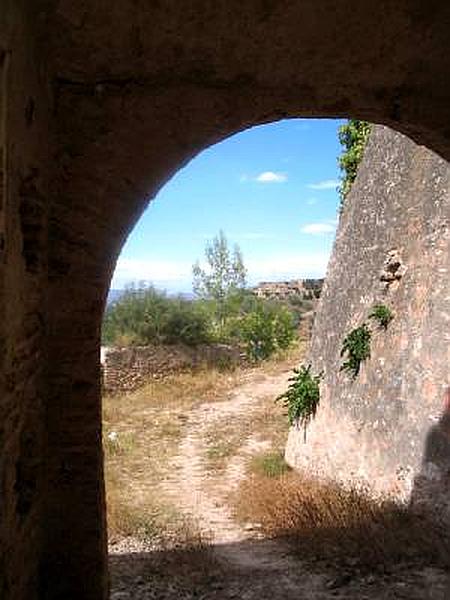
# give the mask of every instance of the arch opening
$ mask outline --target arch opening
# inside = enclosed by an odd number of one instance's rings
[[[209,568],[209,575],[214,572],[214,577],[220,577],[224,575],[222,571],[220,576],[217,571],[218,565],[213,561],[210,562],[211,557],[210,553],[209,542],[205,544],[204,543],[205,538],[202,538],[201,536],[197,538],[197,543],[201,538],[202,542],[197,546],[196,546],[194,552],[189,544],[192,542],[192,539],[186,539],[185,541],[187,544],[185,549],[186,555],[183,555],[183,551],[181,554],[177,551],[172,554],[172,550],[165,549],[165,551],[160,554],[153,554],[157,561],[164,557],[163,560],[168,560],[170,564],[174,560],[172,556],[175,556],[175,561],[180,561],[180,564],[184,564],[185,569],[187,564],[189,565],[189,561],[194,557],[194,562],[200,560],[203,569],[207,563],[207,571]],[[380,519],[381,514],[385,520],[385,525],[387,529],[394,526],[393,531],[395,531],[395,516],[392,510],[393,506],[388,503],[384,504],[377,504],[378,501],[371,505],[365,504],[369,500],[363,495],[360,496],[356,495],[350,496],[349,495],[348,499],[353,498],[353,502],[357,498],[356,502],[357,506],[351,507],[345,504],[346,500],[343,501],[344,506],[340,507],[343,510],[348,510],[347,516],[350,521],[352,519],[352,515],[351,510],[360,510],[363,506],[368,512],[372,511],[371,518],[375,520]],[[233,543],[229,543],[231,542],[225,538],[225,543],[223,540],[221,544],[225,546],[222,553],[228,554],[228,558],[234,554],[237,558],[245,564],[246,556],[248,560],[254,553],[264,556],[265,551],[267,553],[264,549],[264,541],[255,545],[259,548],[256,550],[252,549],[252,542],[248,542],[248,538],[241,544],[238,543],[237,540],[233,540]],[[259,172],[255,171],[255,175],[252,177],[244,173],[245,177],[239,176],[239,184],[246,184],[249,180],[255,183],[280,184],[286,182],[288,176],[286,172],[274,169],[276,170],[259,170]],[[222,512],[228,510],[222,506],[208,506],[208,502],[202,501],[197,500],[200,506],[197,506],[197,513],[195,516],[194,523],[194,529],[192,529],[192,525],[193,521],[190,521],[189,525],[184,531],[184,533],[190,529],[189,535],[192,535],[193,530],[195,535],[199,532],[196,528],[198,525],[198,520],[202,521],[202,516],[206,520],[211,519],[211,515],[202,515],[201,510],[207,511],[208,509],[212,510],[213,514],[213,518],[216,518],[220,527],[220,517],[217,515]],[[315,493],[325,499],[324,502],[330,502],[330,497],[334,496],[334,500],[340,497],[341,501],[343,498],[347,499],[347,497],[343,491],[337,491],[340,489],[338,488],[323,486],[317,484],[317,488],[314,489],[314,483],[309,483],[309,489],[313,488]],[[299,228],[299,230],[303,230],[303,232],[311,235],[323,234],[333,231],[332,223],[332,219],[327,219],[321,223],[305,223],[302,228]],[[309,188],[307,188],[307,185],[304,185],[305,189],[314,190],[315,193],[320,195],[320,191],[336,188],[337,182],[332,179],[334,178],[313,178],[318,181],[309,181]],[[116,436],[118,432],[113,428],[111,431],[110,424],[108,424],[109,429],[106,434],[107,438],[107,443],[110,447],[109,452],[115,452],[117,449],[120,453],[120,444],[123,443],[127,445],[126,435],[123,431],[118,434],[122,437],[123,442],[119,442]],[[195,465],[193,468],[192,465],[190,471],[186,462],[182,462],[182,466],[178,465],[178,467],[183,469],[188,470],[193,479],[193,486],[198,485],[198,481],[194,473],[199,467],[197,463],[199,462],[199,457],[194,454],[190,454],[189,458]],[[118,581],[121,581],[120,577],[123,576],[123,563],[126,563],[127,559],[121,561],[120,554],[120,541],[117,547],[119,549],[118,556],[112,556],[113,573],[119,573]],[[220,447],[220,442],[218,443],[216,439],[214,444],[213,441],[212,447],[208,449],[207,444],[202,450],[204,455],[202,459],[208,461],[208,451],[210,451],[212,455],[217,454],[219,455],[225,451],[225,455],[229,450]],[[298,450],[297,442],[291,443],[290,455],[288,451],[288,453],[290,459],[295,465],[297,458],[296,454]],[[306,200],[306,206],[310,207],[315,205],[317,199],[310,195]],[[164,386],[159,387],[158,388],[159,384],[154,384],[152,388],[156,395],[163,393]],[[192,385],[192,381],[188,379],[181,378],[180,383],[188,388]],[[146,527],[143,522],[138,519],[135,524],[136,529],[140,527],[142,533],[142,527],[145,531]],[[174,569],[173,565],[170,567],[173,571],[168,571],[170,577],[176,577],[176,568]],[[367,471],[364,475],[366,478],[371,476],[370,466],[366,465]],[[405,518],[403,513],[398,508],[399,512],[396,516],[401,520]],[[273,545],[272,547],[273,553],[270,559],[276,562],[276,550],[273,550]],[[347,215],[346,218],[347,219],[353,220],[352,226],[355,227],[355,215],[348,217]],[[155,527],[155,522],[150,519],[151,523],[147,528],[147,533],[152,526]],[[172,394],[174,393],[173,380],[172,380],[169,386]],[[353,318],[355,314],[361,313],[361,309],[356,309],[351,316]],[[376,536],[375,536],[370,543],[371,548],[372,550],[374,545]],[[181,414],[181,420],[188,419],[190,418],[185,415],[187,414]],[[199,478],[203,482],[208,478],[204,474]],[[321,224],[329,225],[332,227],[323,228],[317,226]],[[389,141],[395,143],[395,134],[389,134],[393,136]],[[206,432],[206,434],[204,430],[203,434],[208,440],[208,435],[211,435],[211,432]],[[390,549],[394,551],[395,544],[397,543],[397,539],[393,540],[394,543]],[[383,128],[379,128],[377,135],[380,136],[383,131]],[[177,484],[183,490],[183,482],[178,481]],[[209,183],[208,190],[209,195],[210,193],[209,189],[214,189],[214,186]],[[349,431],[347,436],[351,437],[354,436],[354,432]],[[202,493],[201,490],[197,489],[195,491],[200,497]],[[372,277],[377,277],[380,273],[372,272]],[[237,428],[236,423],[235,423],[232,428],[235,434]],[[293,358],[295,363],[300,359],[298,355]],[[332,465],[334,462],[334,457],[328,457]],[[383,483],[382,481],[378,491],[383,491]],[[385,287],[392,295],[392,290],[389,288],[390,284]],[[381,209],[377,206],[373,209],[375,213]],[[176,415],[172,415],[171,418],[172,421],[179,417]],[[161,508],[162,504],[159,504],[159,508],[157,510],[164,512],[164,509]],[[380,214],[384,214],[379,212],[378,212],[375,221],[380,218]],[[291,438],[296,436],[295,429],[294,432],[291,432]],[[402,550],[397,549],[396,547],[395,551],[401,555]],[[383,468],[380,463],[376,468],[381,469],[381,473]],[[377,385],[376,381],[372,381],[371,383],[374,387]],[[375,553],[378,561],[383,559],[380,559],[380,555]],[[298,482],[298,485],[305,485],[305,481],[301,482]],[[141,557],[136,564],[142,566],[142,563],[140,563]],[[345,456],[340,458],[338,462],[342,460],[346,460]],[[155,483],[152,483],[152,492],[154,492],[154,487]],[[188,492],[186,487],[185,492],[187,497],[189,496]],[[342,535],[342,530],[338,529],[339,535]],[[183,227],[186,223],[185,217],[183,220]],[[368,417],[368,421],[373,421],[372,417]],[[197,430],[195,434],[198,438],[199,432]],[[422,535],[418,529],[417,536]],[[228,415],[228,419],[232,420],[232,416]],[[152,548],[150,554],[154,553],[154,548]],[[308,200],[312,200],[313,198],[315,202],[308,202]],[[382,296],[380,287],[380,293],[379,298],[383,297]],[[276,504],[276,498],[271,498]],[[256,236],[252,236],[253,240],[252,241],[254,242]],[[138,403],[142,401],[142,398],[137,400]],[[186,254],[186,249],[184,245],[184,254]],[[385,255],[389,251],[386,246],[386,250]],[[419,540],[419,547],[423,540]],[[205,529],[203,526],[202,532],[205,533]],[[246,492],[250,493],[251,490],[247,489]],[[352,528],[347,523],[348,529]],[[186,170],[187,174],[189,170],[189,166]],[[361,247],[361,251],[365,251],[363,247]],[[378,258],[379,259],[382,254],[382,250]],[[313,352],[317,353],[317,347]],[[329,452],[330,448],[327,448],[326,452]],[[320,531],[320,525],[316,529]],[[398,141],[399,145],[404,142]],[[354,440],[355,444],[360,442]],[[144,276],[139,279],[146,279]],[[208,496],[208,493],[205,493],[204,496]],[[344,228],[349,226],[344,224]],[[382,241],[386,244],[386,239]],[[203,374],[205,380],[207,376]],[[219,458],[223,459],[223,456],[219,456]],[[357,480],[357,485],[361,484]],[[230,531],[227,531],[228,535],[230,535]],[[299,585],[298,580],[295,585]],[[336,177],[335,172],[332,176]],[[188,563],[182,561],[186,561],[186,556],[187,556],[187,562]],[[380,143],[380,137],[377,142]],[[379,175],[379,178],[382,178],[382,175]],[[330,185],[333,180],[333,186]],[[189,450],[188,448],[184,448],[184,450]],[[117,514],[114,518],[117,520]],[[160,410],[158,405],[157,411]],[[190,447],[191,452],[194,450]],[[262,176],[259,181],[257,179]],[[284,263],[287,261],[279,261]],[[160,498],[158,498],[158,502],[160,502]],[[337,518],[336,514],[333,518]],[[345,537],[341,539],[341,543]],[[414,539],[414,543],[418,542]],[[367,209],[367,204],[364,208]],[[291,366],[296,366],[293,363]],[[217,435],[217,430],[214,434]],[[218,382],[219,387],[220,386],[220,382]],[[230,435],[232,434],[229,432],[227,433]],[[186,527],[186,520],[184,524]],[[369,527],[371,526],[368,524],[366,525]],[[323,546],[324,541],[323,539],[322,544]],[[266,560],[268,555],[266,553]],[[322,434],[318,434],[323,436],[323,431]],[[275,461],[274,457],[271,458]],[[138,548],[139,544],[135,547]],[[255,586],[252,587],[256,590]],[[323,179],[320,182],[319,179]],[[204,238],[209,236],[203,236]],[[354,268],[354,264],[353,266],[350,268]],[[328,381],[328,387],[330,384]],[[256,442],[256,448],[258,445]],[[198,452],[198,448],[195,450]],[[184,476],[187,476],[186,472]],[[142,497],[142,492],[140,492],[140,493]],[[358,504],[359,501],[362,504]],[[183,584],[186,584],[185,580]],[[381,351],[380,358],[382,355]],[[158,451],[155,453],[159,454]],[[371,193],[373,194],[373,189]],[[366,305],[366,310],[368,307]],[[285,467],[280,467],[283,469]],[[395,533],[393,537],[395,538]],[[385,544],[388,546],[390,544]],[[351,250],[354,252],[354,249]],[[373,268],[373,265],[370,266]],[[376,350],[379,352],[379,349]],[[256,385],[256,382],[253,383]],[[397,507],[394,509],[397,510]],[[398,531],[395,532],[398,534]],[[354,211],[354,207],[352,210]],[[218,410],[220,411],[220,407]],[[212,462],[214,463],[214,459]],[[180,500],[178,497],[178,501]],[[355,516],[353,513],[353,517]],[[195,519],[197,519],[196,523]],[[347,236],[348,238],[348,231]],[[173,495],[173,488],[172,493]],[[369,521],[370,524],[370,517]],[[145,400],[144,403],[145,406]],[[217,461],[217,455],[216,458]],[[142,545],[141,548],[142,551]]]

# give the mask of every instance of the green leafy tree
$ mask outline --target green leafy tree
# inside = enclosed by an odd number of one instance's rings
[[[238,245],[235,245],[233,251],[229,250],[227,239],[222,231],[206,244],[205,253],[207,268],[203,270],[198,261],[193,265],[193,291],[200,298],[214,301],[218,320],[222,326],[226,316],[226,305],[232,295],[237,295],[246,287],[246,272],[241,251]]]
[[[345,199],[348,194],[357,175],[358,168],[363,156],[366,143],[370,132],[371,126],[368,122],[354,119],[350,119],[347,123],[341,126],[338,133],[339,141],[343,149],[341,155],[338,159],[339,166],[342,172],[341,181],[341,185],[339,189],[341,200],[341,208],[344,206]]]

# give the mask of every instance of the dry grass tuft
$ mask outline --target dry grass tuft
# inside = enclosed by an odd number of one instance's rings
[[[294,552],[300,554],[304,559],[323,560],[332,560],[334,564],[356,564],[360,569],[375,570],[388,570],[393,564],[425,559],[428,564],[445,566],[448,561],[450,546],[448,540],[444,540],[439,526],[426,517],[411,513],[406,507],[388,498],[371,496],[366,489],[347,489],[335,482],[323,482],[292,472],[275,478],[256,473],[241,484],[236,503],[236,513],[239,520],[259,523],[266,534],[272,537],[282,537],[289,541]]]

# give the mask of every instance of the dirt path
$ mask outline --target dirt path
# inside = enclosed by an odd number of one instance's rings
[[[164,483],[164,489],[182,511],[196,522],[204,535],[210,537],[218,555],[224,557],[235,566],[253,568],[279,568],[279,554],[285,555],[285,551],[275,552],[274,543],[266,542],[267,550],[263,548],[264,544],[248,545],[242,550],[242,542],[260,538],[253,528],[244,528],[233,518],[229,504],[229,494],[237,488],[244,477],[247,465],[252,456],[262,452],[270,446],[270,442],[261,438],[260,434],[249,429],[244,432],[235,453],[226,463],[225,468],[217,473],[208,469],[206,458],[208,451],[208,439],[205,433],[213,428],[219,429],[231,423],[251,421],[251,415],[260,408],[261,400],[268,397],[275,399],[286,387],[289,371],[270,377],[264,376],[254,377],[248,382],[236,389],[228,401],[204,404],[194,411],[189,419],[187,432],[179,448],[179,454],[176,458],[173,471],[174,477]]]
[[[245,474],[245,464],[248,458],[264,449],[267,445],[256,435],[248,435],[242,438],[236,453],[226,465],[225,470],[215,473],[208,470],[205,458],[208,450],[208,441],[205,433],[213,427],[218,428],[238,419],[249,419],[249,414],[257,408],[260,399],[269,395],[275,397],[286,387],[287,375],[283,373],[271,379],[265,378],[261,381],[251,381],[238,388],[229,400],[219,403],[204,404],[192,413],[188,423],[187,433],[179,446],[179,454],[176,458],[173,471],[175,476],[164,485],[168,494],[176,500],[179,507],[198,521],[204,532],[211,532],[215,543],[219,544],[244,539],[247,533],[233,520],[225,497],[231,490],[236,488]]]
[[[264,539],[255,526],[242,527],[233,517],[229,502],[229,493],[237,488],[244,477],[249,460],[255,455],[270,448],[271,442],[259,427],[251,426],[261,415],[262,406],[285,390],[290,371],[280,370],[270,375],[254,371],[224,400],[205,403],[194,408],[187,417],[177,453],[171,458],[169,474],[163,481],[158,493],[170,499],[180,512],[198,525],[202,534],[211,540],[213,556],[195,555],[182,551],[143,552],[139,545],[133,543],[117,548],[111,558],[113,581],[111,600],[136,600],[193,598],[224,600],[242,598],[246,600],[329,600],[333,598],[367,600],[383,599],[442,600],[447,599],[448,589],[444,574],[430,569],[426,572],[400,572],[388,578],[363,577],[348,573],[338,573],[330,566],[313,572],[297,559],[292,557],[281,542]]]

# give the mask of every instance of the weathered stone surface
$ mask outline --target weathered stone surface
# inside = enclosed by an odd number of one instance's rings
[[[324,371],[319,412],[308,430],[305,444],[303,433],[293,429],[290,433],[287,449],[287,460],[294,466],[316,470],[324,475],[351,481],[360,480],[381,491],[393,491],[407,497],[413,492],[416,499],[415,480],[419,477],[422,497],[426,488],[432,485],[435,493],[428,494],[428,500],[436,501],[436,476],[448,497],[450,454],[450,438],[448,432],[448,406],[443,402],[450,382],[449,364],[450,357],[450,166],[438,156],[389,129],[379,126],[373,130],[356,180],[340,220],[337,237],[315,323],[309,359],[317,372]],[[370,359],[364,362],[355,381],[340,370],[342,341],[349,331],[367,319],[373,305],[378,303],[389,306],[395,316],[386,331],[376,328],[374,322]],[[439,460],[431,455],[430,440],[439,438]]]
[[[105,521],[101,437],[99,334],[104,302],[115,260],[128,233],[159,188],[200,150],[246,127],[290,116],[353,116],[389,125],[450,159],[450,55],[448,51],[450,4],[437,0],[389,0],[385,2],[317,0],[267,2],[262,0],[244,2],[197,0],[192,2],[133,0],[0,0],[0,363],[1,385],[0,408],[0,595],[7,600],[98,600],[107,597]],[[407,207],[415,216],[412,237],[431,210],[414,196]],[[404,362],[421,350],[412,348],[404,331]],[[424,288],[421,301],[433,312],[435,299]],[[439,267],[434,258],[422,269],[433,277]],[[409,266],[397,289],[409,276]]]
[[[31,24],[37,25],[38,19],[35,8],[31,6],[25,11],[22,3],[0,2],[0,19],[0,599],[36,599],[39,586],[39,572],[43,549],[42,519],[45,495],[45,387],[46,353],[45,334],[46,312],[46,268],[47,256],[46,233],[49,204],[48,181],[51,168],[50,155],[48,79],[41,51]]]

